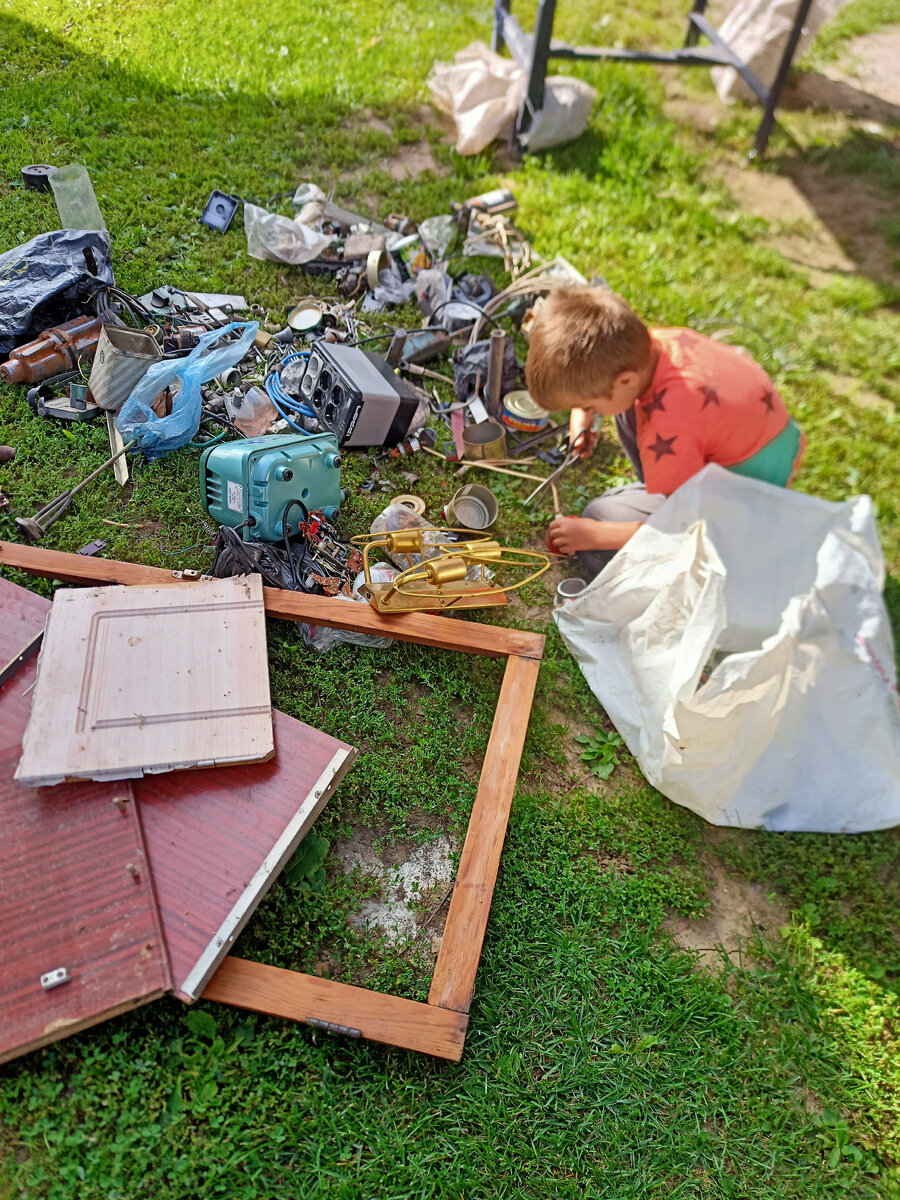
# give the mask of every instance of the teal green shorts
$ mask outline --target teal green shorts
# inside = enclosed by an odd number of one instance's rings
[[[785,488],[797,466],[803,445],[803,435],[793,418],[789,418],[788,423],[782,432],[750,457],[740,462],[729,466],[728,469],[740,475],[752,477]]]

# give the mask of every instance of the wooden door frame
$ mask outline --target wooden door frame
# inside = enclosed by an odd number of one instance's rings
[[[504,675],[428,997],[425,1003],[230,956],[225,959],[203,992],[202,998],[293,1020],[347,1036],[368,1039],[454,1061],[461,1059],[480,958],[545,639],[542,635],[426,614],[383,616],[370,607],[278,589],[264,588],[266,615],[382,636],[458,652],[507,659]],[[0,564],[64,582],[148,585],[173,582],[172,571],[0,541]]]

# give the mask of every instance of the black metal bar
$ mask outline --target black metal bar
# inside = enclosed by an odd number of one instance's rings
[[[811,8],[812,0],[801,0],[779,67],[764,104],[764,113],[756,134],[752,157],[762,155],[765,151],[774,123],[774,113],[788,74],[794,54],[802,32],[803,25]]]
[[[728,57],[729,63],[762,104],[766,104],[769,96],[769,90],[759,79],[755,74],[721,37],[718,32],[705,18],[699,15],[692,14],[691,21],[702,34],[722,53]]]
[[[735,64],[734,54],[718,53],[715,49],[693,48],[681,48],[671,51],[651,51],[614,48],[580,48],[566,47],[556,50],[551,47],[549,58],[556,58],[573,61],[618,61],[687,66],[731,66]]]
[[[527,140],[526,135],[532,124],[535,116],[543,107],[546,72],[556,4],[556,0],[539,0],[534,33],[531,45],[531,57],[528,73],[527,87],[516,123],[516,135],[520,143]]]
[[[511,0],[496,0],[495,4],[491,48],[496,53],[501,53],[505,46],[504,31],[505,21],[510,12]]]
[[[685,49],[698,45],[699,36],[697,28],[691,19],[692,15],[703,15],[706,9],[707,4],[707,0],[696,0],[689,16],[685,39],[683,44]]]

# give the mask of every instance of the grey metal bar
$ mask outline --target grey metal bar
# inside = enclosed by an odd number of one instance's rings
[[[504,23],[510,12],[511,0],[495,0],[494,21],[492,31],[491,49],[496,53],[501,53],[505,45],[504,32]]]
[[[729,57],[729,63],[764,106],[768,102],[769,90],[759,79],[755,74],[721,37],[715,28],[702,16],[698,14],[692,14],[690,20],[696,27],[716,48]]]

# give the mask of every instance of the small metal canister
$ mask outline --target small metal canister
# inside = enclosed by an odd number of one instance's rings
[[[462,437],[465,457],[471,460],[480,460],[497,459],[506,457],[506,430],[494,421],[487,420],[468,427],[463,430]]]

